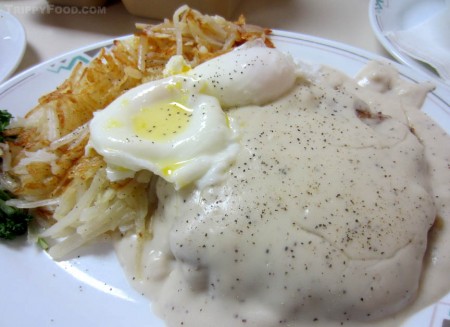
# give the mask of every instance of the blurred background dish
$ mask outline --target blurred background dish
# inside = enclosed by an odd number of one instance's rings
[[[0,83],[7,79],[15,70],[21,61],[25,51],[26,45],[26,39],[25,32],[21,24],[13,15],[6,11],[0,10],[0,79]]]
[[[435,56],[436,51],[442,51],[440,57],[445,59],[446,53],[450,53],[450,44],[449,31],[441,27],[450,24],[450,16],[447,20],[443,19],[449,10],[447,9],[450,5],[450,1],[442,0],[395,0],[391,1],[375,0],[371,0],[369,7],[369,17],[372,28],[377,38],[387,51],[399,61],[414,68],[425,72],[428,76],[445,81],[433,67],[436,67],[433,56]],[[405,42],[401,42],[407,35],[411,37],[412,33],[416,33],[417,39],[417,46],[409,49],[405,47]],[[429,35],[430,27],[436,35]],[[418,52],[426,51],[425,55],[419,56]],[[445,70],[449,71],[450,67],[446,67]],[[447,84],[450,85],[450,81],[447,79]],[[409,44],[413,41],[409,38]]]

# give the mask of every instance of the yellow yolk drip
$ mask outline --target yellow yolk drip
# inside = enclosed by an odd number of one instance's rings
[[[133,117],[132,122],[134,132],[140,137],[155,141],[166,141],[175,137],[184,131],[188,126],[190,119],[192,110],[178,102],[174,101],[172,102],[165,102],[157,103],[151,106],[145,107],[140,110],[138,114]]]
[[[164,176],[168,176],[172,175],[173,172],[185,164],[184,160],[183,162],[179,162],[166,165],[162,170],[162,172]]]

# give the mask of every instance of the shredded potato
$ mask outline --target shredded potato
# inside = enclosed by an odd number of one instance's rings
[[[137,31],[133,37],[115,42],[110,50],[103,49],[88,65],[78,64],[67,79],[54,91],[41,97],[37,106],[30,111],[21,122],[4,132],[10,136],[16,136],[15,140],[2,145],[3,166],[0,181],[2,188],[9,190],[18,197],[12,204],[26,208],[34,208],[35,212],[44,217],[45,225],[50,226],[41,235],[50,241],[49,253],[56,259],[61,258],[80,246],[102,235],[116,231],[124,232],[130,230],[146,238],[146,224],[154,206],[151,193],[152,177],[141,174],[122,183],[112,183],[106,177],[104,160],[95,153],[85,153],[85,147],[89,139],[88,124],[95,111],[102,109],[127,90],[145,82],[161,78],[166,63],[173,55],[180,54],[193,67],[207,60],[224,53],[250,40],[261,39],[269,46],[273,47],[268,37],[270,30],[246,24],[243,17],[234,23],[217,16],[203,15],[185,5],[176,11],[172,20],[167,19],[159,25],[136,25]]]

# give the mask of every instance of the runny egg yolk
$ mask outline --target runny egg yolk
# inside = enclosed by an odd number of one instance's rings
[[[163,101],[141,108],[139,111],[132,119],[133,131],[140,137],[148,140],[157,141],[167,141],[185,131],[189,124],[192,113],[192,109],[184,105],[178,101]]]

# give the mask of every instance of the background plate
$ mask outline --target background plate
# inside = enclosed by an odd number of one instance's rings
[[[393,32],[407,29],[424,21],[445,8],[445,0],[370,0],[369,9],[369,17],[371,26],[377,38],[387,51],[394,57],[401,62],[425,73],[429,76],[435,78],[443,83],[443,81],[431,67],[413,58],[401,50],[399,46],[394,42],[386,37],[386,32],[391,31]]]
[[[21,61],[25,51],[26,45],[26,38],[24,29],[19,20],[6,11],[0,10],[0,79],[0,83],[12,74]]]

